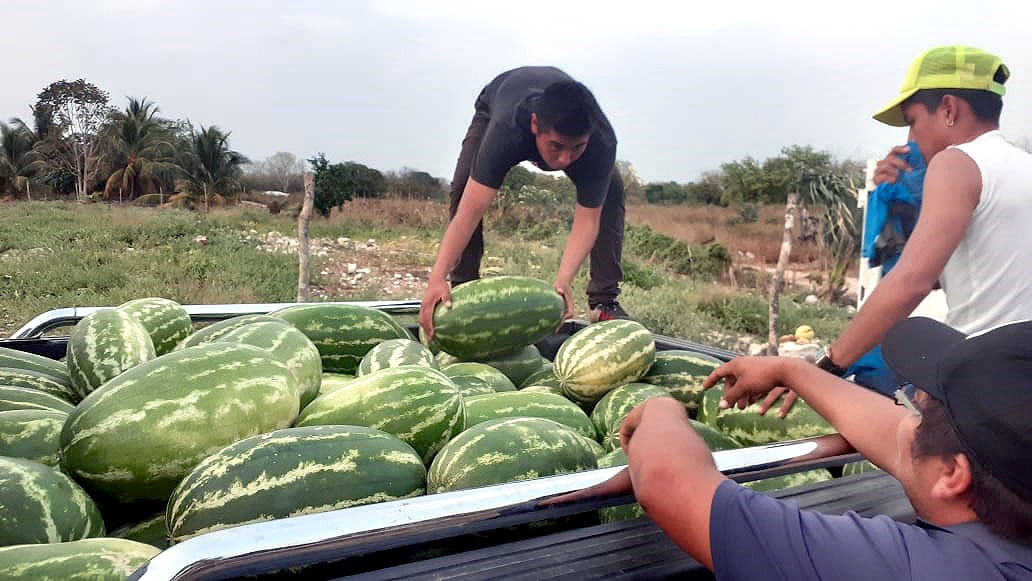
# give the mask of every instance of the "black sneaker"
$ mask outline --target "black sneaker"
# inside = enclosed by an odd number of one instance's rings
[[[623,309],[617,301],[611,301],[609,302],[593,305],[589,305],[590,310],[589,319],[593,323],[610,320],[619,319],[629,320],[631,318],[627,312]]]

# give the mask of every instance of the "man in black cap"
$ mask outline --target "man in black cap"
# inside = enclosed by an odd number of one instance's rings
[[[911,383],[897,390],[896,402],[850,382],[833,377],[799,359],[773,357],[739,358],[717,368],[704,382],[707,388],[724,379],[723,407],[755,401],[776,386],[790,386],[868,459],[900,480],[919,520],[914,526],[883,517],[863,518],[854,513],[825,516],[750,490],[726,479],[714,466],[711,453],[691,427],[682,404],[670,398],[650,399],[632,411],[621,427],[621,439],[630,467],[609,485],[611,491],[630,485],[644,510],[679,546],[716,573],[718,579],[1032,579],[1032,321],[1010,323],[970,337],[928,318],[910,318],[894,326],[885,337],[882,348],[889,366]]]
[[[564,171],[577,188],[577,201],[572,225],[553,286],[564,297],[567,317],[574,315],[570,284],[583,262],[590,254],[590,278],[587,289],[590,317],[595,321],[629,317],[617,301],[622,274],[621,263],[625,212],[623,183],[615,165],[617,140],[613,129],[589,89],[556,67],[530,66],[503,72],[485,86],[475,102],[475,113],[464,139],[451,186],[450,222],[444,235],[424,293],[419,318],[420,326],[432,336],[432,315],[437,302],[450,303],[450,287],[479,278],[480,263],[484,250],[482,219],[511,167],[528,160],[543,170]]]

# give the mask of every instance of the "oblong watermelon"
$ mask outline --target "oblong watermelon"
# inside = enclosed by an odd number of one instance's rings
[[[420,457],[411,446],[380,430],[356,426],[314,426],[284,429],[245,439],[220,450],[200,463],[174,490],[168,503],[167,520],[173,543],[204,533],[244,524],[418,496],[425,493],[426,469]]]
[[[128,301],[118,306],[119,309],[132,315],[144,328],[151,338],[156,354],[161,355],[171,351],[192,332],[192,320],[186,309],[176,302],[169,299],[158,297],[148,297]]]
[[[596,429],[592,421],[578,405],[559,395],[521,391],[507,392],[473,396],[464,398],[466,406],[466,429],[483,422],[504,417],[535,417],[553,420],[570,428],[582,435],[593,440],[597,438]]]
[[[479,361],[501,371],[512,383],[517,386],[523,383],[527,377],[543,368],[547,362],[535,345],[528,345],[512,352],[494,357],[483,359]]]
[[[710,389],[704,395],[699,410],[701,420],[745,445],[759,445],[835,433],[835,429],[805,402],[798,400],[784,419],[777,417],[777,404],[763,416],[758,413],[760,403],[755,403],[742,410],[735,408],[719,410],[719,400],[723,393],[722,389]]]
[[[270,313],[291,323],[305,334],[316,346],[320,352],[324,372],[354,374],[361,359],[381,341],[398,338],[413,338],[410,332],[387,313],[364,306],[347,304],[322,304],[314,303],[289,307]]]
[[[299,413],[298,387],[288,367],[264,350],[246,344],[212,343],[175,351],[132,368],[107,383],[84,399],[68,418],[61,435],[62,467],[89,488],[122,502],[166,499],[176,484],[206,456],[228,444],[253,435],[289,426]]]
[[[92,538],[68,542],[0,547],[0,579],[17,579],[79,581],[122,581],[160,552],[158,548],[135,541],[118,538]]]
[[[263,349],[285,364],[294,376],[300,391],[299,397],[301,407],[307,405],[318,395],[321,384],[322,372],[321,357],[315,345],[299,330],[284,320],[252,322],[235,328],[215,339],[216,342],[247,344]]]
[[[412,446],[426,464],[454,436],[463,430],[465,423],[465,408],[459,388],[444,374],[430,367],[410,365],[383,369],[356,378],[342,389],[321,395],[305,408],[296,421],[295,426],[334,425],[351,425],[375,428],[391,434]]]
[[[59,462],[59,443],[61,430],[69,414],[65,412],[50,410],[14,410],[0,412],[0,456],[33,460],[51,466],[56,466]]]
[[[406,365],[421,365],[434,368],[438,368],[437,362],[430,350],[415,340],[404,338],[383,340],[367,352],[358,365],[356,375],[361,376],[385,368]]]
[[[658,397],[669,397],[667,391],[661,387],[642,383],[630,383],[615,388],[604,395],[597,403],[591,413],[591,419],[602,439],[603,446],[608,450],[612,450],[619,446],[619,428],[625,417],[636,407],[648,399]]]
[[[0,457],[0,546],[40,543],[55,543],[102,536],[105,530],[101,515],[95,503],[78,484],[65,474],[51,467],[34,461],[16,458]]]
[[[141,521],[127,524],[109,533],[110,537],[126,539],[149,545],[163,550],[171,546],[166,520],[166,511],[163,511]]]
[[[470,376],[478,378],[490,385],[493,390],[497,392],[504,392],[515,391],[516,388],[512,381],[503,373],[499,370],[485,363],[473,362],[459,362],[450,364],[442,368],[442,372],[452,379]]]
[[[653,335],[639,322],[628,320],[609,320],[584,327],[565,340],[556,353],[553,370],[568,397],[580,402],[595,402],[615,387],[636,381],[644,375],[655,360],[656,349]]]
[[[722,361],[704,354],[685,350],[657,351],[655,361],[639,382],[657,385],[665,388],[674,397],[686,405],[690,415],[695,416],[703,395],[703,382],[714,369],[723,363]]]
[[[272,316],[256,314],[242,315],[219,321],[204,327],[194,332],[180,342],[175,349],[181,349],[196,346],[215,341],[223,335],[241,326],[252,323],[259,322],[282,322],[283,320]]]
[[[59,378],[43,372],[24,368],[0,368],[0,385],[30,388],[54,396],[73,404],[83,399],[75,389],[64,383]]]
[[[563,299],[550,284],[534,278],[519,276],[501,276],[470,281],[451,290],[451,308],[439,303],[433,312],[434,340],[443,350],[464,360],[481,360],[505,354],[535,343],[554,333],[561,323],[565,308]]]
[[[59,361],[31,353],[16,350],[0,346],[0,368],[7,368],[28,370],[40,372],[53,377],[66,386],[71,387],[70,379],[68,375],[67,366],[64,362]]]
[[[427,493],[435,493],[479,487],[593,469],[597,467],[596,457],[581,435],[562,424],[548,419],[520,417],[491,420],[472,427],[452,439],[433,460],[427,475]]]
[[[80,398],[85,397],[103,384],[125,371],[156,356],[153,343],[146,329],[130,313],[117,309],[105,309],[93,312],[81,319],[72,330],[67,343],[67,363],[71,382]]]
[[[70,413],[74,408],[73,404],[62,398],[33,388],[8,385],[0,385],[0,411],[8,411],[22,409],[39,409],[59,411]]]

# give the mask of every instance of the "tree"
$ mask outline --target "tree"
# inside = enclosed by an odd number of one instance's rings
[[[126,110],[114,112],[104,134],[105,149],[114,169],[105,182],[104,197],[109,198],[116,189],[121,201],[123,193],[131,200],[142,194],[159,190],[160,184],[169,182],[183,171],[174,161],[175,148],[171,142],[171,136],[156,116],[160,109],[145,97],[141,99],[130,98]]]
[[[212,126],[207,127],[201,126],[199,131],[191,131],[188,147],[181,152],[182,158],[180,165],[185,171],[187,176],[185,197],[180,194],[174,198],[188,203],[192,196],[203,195],[204,205],[206,212],[210,206],[210,194],[229,194],[237,190],[243,173],[242,166],[250,161],[243,155],[229,148],[229,133]]]
[[[344,203],[356,197],[377,197],[386,191],[386,179],[382,173],[359,163],[353,162],[330,164],[321,152],[315,157],[308,160],[314,171],[314,207],[323,217],[328,217],[334,206],[341,210]]]
[[[43,168],[43,163],[38,153],[34,149],[33,136],[29,130],[22,125],[14,124],[10,125],[0,122],[0,192],[10,186],[16,192],[21,190],[24,184],[27,198],[31,200],[31,179]]]
[[[660,183],[650,183],[644,187],[643,191],[646,201],[652,204],[659,204],[672,205],[681,204],[687,201],[688,197],[688,193],[684,187],[673,181]]]
[[[642,200],[644,195],[643,188],[643,183],[632,164],[626,160],[617,160],[615,164],[623,182],[625,194],[625,198],[629,200]]]
[[[299,173],[303,173],[303,164],[298,172],[298,159],[294,154],[287,152],[277,152],[268,158],[266,161],[265,169],[272,175],[278,184],[280,191],[289,192],[291,182]]]
[[[34,110],[51,116],[49,123],[54,127],[41,142],[41,150],[48,162],[74,176],[76,198],[81,201],[86,200],[102,162],[100,133],[109,115],[108,94],[85,80],[79,79],[75,81],[62,80],[51,84],[40,93]]]
[[[535,184],[535,174],[523,166],[518,164],[512,167],[507,173],[501,185],[500,189],[507,190],[511,192],[519,192],[525,186]]]

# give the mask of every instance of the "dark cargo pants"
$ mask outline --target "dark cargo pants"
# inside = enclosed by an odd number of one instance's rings
[[[623,183],[618,170],[614,167],[606,197],[603,204],[598,236],[590,254],[590,275],[587,291],[589,306],[616,300],[620,292],[619,285],[623,275],[621,262],[624,234],[625,204]],[[454,217],[470,174],[473,161],[489,122],[488,114],[478,108],[463,140],[450,191],[450,216]],[[484,251],[483,220],[478,224],[450,276],[452,287],[480,277],[480,267]]]

